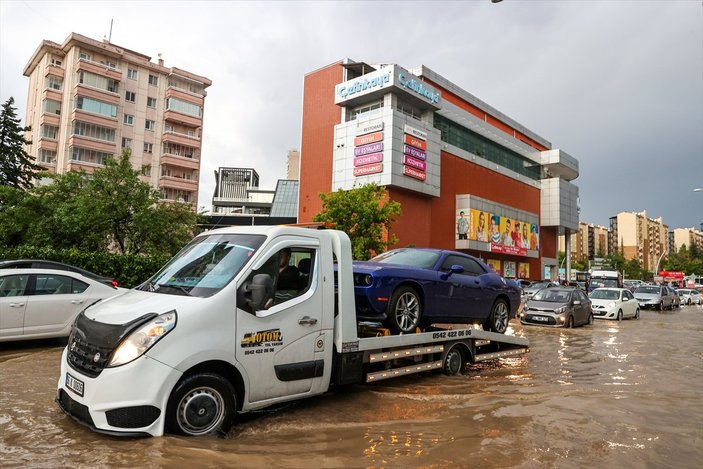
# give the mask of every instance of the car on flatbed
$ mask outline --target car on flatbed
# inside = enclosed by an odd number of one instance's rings
[[[466,254],[454,251],[434,249],[402,248],[386,252],[368,261],[353,261],[357,316],[358,320],[383,322],[394,334],[415,332],[419,326],[424,328],[433,323],[481,324],[486,330],[504,333],[510,319],[515,318],[521,301],[521,290],[515,281],[507,281],[478,259]]]

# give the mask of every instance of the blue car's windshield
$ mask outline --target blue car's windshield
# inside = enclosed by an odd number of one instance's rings
[[[137,289],[161,293],[206,297],[215,294],[231,281],[263,243],[266,236],[238,234],[215,234],[210,236],[198,237],[181,250],[174,258],[147,282]]]
[[[438,261],[440,254],[438,252],[407,248],[388,251],[369,260],[373,262],[396,264],[416,267],[428,269],[432,268]]]

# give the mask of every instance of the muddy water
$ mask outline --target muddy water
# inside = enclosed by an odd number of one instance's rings
[[[691,468],[703,465],[703,307],[689,306],[673,312],[643,312],[641,320],[597,321],[594,325],[567,331],[512,325],[512,333],[529,337],[532,351],[527,356],[468,367],[464,375],[449,377],[439,374],[417,375],[348,389],[243,417],[227,437],[122,439],[96,434],[64,416],[53,401],[62,344],[54,342],[0,345],[0,467],[289,467],[308,468],[349,467],[606,468]]]

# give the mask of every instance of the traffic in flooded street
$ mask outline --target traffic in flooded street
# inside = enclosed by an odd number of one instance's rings
[[[569,330],[522,326],[512,319],[508,333],[530,339],[530,353],[514,358],[505,358],[468,366],[463,374],[451,376],[430,372],[372,384],[338,388],[326,395],[242,416],[226,436],[190,438],[171,436],[136,439],[110,437],[90,430],[63,414],[55,400],[63,341],[0,343],[0,458],[2,467],[263,467],[432,467],[530,468],[535,467],[662,467],[685,468],[698,466],[703,459],[703,306],[691,305],[672,311],[642,311],[641,318],[620,321],[598,320],[593,324]]]

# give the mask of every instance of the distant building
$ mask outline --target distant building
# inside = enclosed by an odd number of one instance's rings
[[[652,219],[647,217],[646,211],[640,212],[621,212],[610,218],[610,237],[611,253],[621,249],[626,260],[637,259],[644,269],[653,272],[663,256],[669,253],[668,228],[664,223],[662,218]]]
[[[293,180],[298,181],[300,178],[300,151],[292,149],[288,151],[287,164],[287,180]]]
[[[593,261],[597,258],[605,257],[611,254],[608,241],[609,235],[609,227],[579,222],[579,230],[571,234],[571,251],[570,253],[572,261]],[[559,235],[559,252],[565,252],[566,246],[564,235]]]
[[[160,191],[162,199],[187,202],[197,206],[205,91],[212,83],[210,79],[175,67],[165,67],[162,58],[153,64],[150,57],[105,41],[98,41],[72,32],[61,45],[44,39],[32,56],[22,73],[30,79],[25,124],[32,127],[32,131],[25,136],[34,143],[27,146],[27,152],[48,171],[58,173],[74,170],[84,170],[89,173],[104,166],[105,159],[120,154],[124,148],[131,148],[131,161],[134,168],[146,167],[141,178]]]
[[[669,250],[672,252],[678,252],[683,245],[685,245],[689,251],[694,244],[698,248],[699,252],[703,252],[703,232],[700,231],[693,228],[677,228],[669,233]]]

